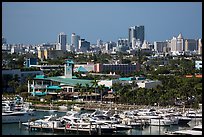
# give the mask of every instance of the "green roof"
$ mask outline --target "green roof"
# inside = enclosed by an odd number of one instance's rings
[[[129,81],[137,79],[133,77],[122,77],[120,78],[119,79],[119,80],[124,81]]]
[[[35,78],[39,79],[43,79],[47,77],[44,75],[36,75],[37,76]]]
[[[83,67],[81,66],[77,68],[76,71],[79,72],[86,72],[84,73],[89,72]]]
[[[54,90],[63,89],[61,87],[57,86],[50,86],[46,88],[49,89],[56,89]]]
[[[68,85],[71,86],[76,86],[77,84],[78,83],[83,85],[81,86],[85,86],[87,84],[90,86],[92,86],[92,80],[79,79],[71,78],[64,78],[60,76],[56,76],[58,77],[52,77],[42,78],[45,80],[49,80],[61,83],[62,84]],[[34,78],[37,79],[39,78]],[[41,77],[40,79],[42,79]]]

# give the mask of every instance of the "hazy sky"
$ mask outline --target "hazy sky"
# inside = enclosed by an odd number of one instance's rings
[[[202,38],[202,2],[130,2],[42,2],[2,2],[2,34],[7,39],[7,43],[12,44],[12,43],[39,44],[49,42],[57,42],[57,35],[61,32],[67,33],[68,44],[71,40],[71,33],[75,32],[75,33],[93,44],[99,39],[103,40],[104,42],[109,41],[116,41],[120,38],[128,38],[128,28],[132,26],[141,25],[145,25],[145,39],[150,42],[157,41],[163,41],[167,39],[171,39],[173,36],[177,36],[181,32],[184,38],[194,38],[192,39]]]

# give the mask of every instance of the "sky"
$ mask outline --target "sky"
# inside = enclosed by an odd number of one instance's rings
[[[128,28],[133,26],[144,25],[145,29],[145,39],[152,43],[155,41],[164,41],[168,39],[172,39],[173,36],[177,36],[181,32],[184,38],[195,39],[202,38],[202,2],[2,2],[2,34],[6,39],[9,44],[19,43],[28,44],[37,44],[57,42],[57,37],[60,32],[67,34],[67,42],[71,44],[71,34],[75,33],[92,44],[96,44],[98,39],[100,39],[105,42],[110,41],[116,42],[120,38],[128,38]]]

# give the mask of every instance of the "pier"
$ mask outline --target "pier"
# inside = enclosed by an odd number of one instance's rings
[[[92,135],[93,134],[97,134],[97,129],[95,128],[90,128],[92,127],[91,125],[89,129],[87,128],[79,128],[78,126],[74,127],[69,126],[71,127],[64,126],[66,127],[53,127],[55,126],[51,127],[48,127],[40,125],[31,125],[27,128],[29,128],[29,131],[37,130],[44,131],[60,132],[66,132],[64,133],[69,132],[80,134],[78,133],[88,134]]]

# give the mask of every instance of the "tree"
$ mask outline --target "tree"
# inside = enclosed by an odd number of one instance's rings
[[[13,80],[12,80],[8,82],[8,85],[13,88],[13,90],[17,91],[16,90],[16,89],[19,85],[19,83],[17,81]]]
[[[89,88],[89,84],[85,84],[86,94],[86,102],[87,100],[87,94],[90,87]]]
[[[95,77],[93,81],[91,81],[91,82],[93,86],[95,89],[95,98],[97,102],[97,98],[96,89],[98,86],[98,82]]]
[[[103,100],[103,98],[104,89],[106,88],[104,84],[99,86],[101,98],[101,104]]]
[[[79,97],[79,93],[83,92],[82,89],[82,84],[77,83],[75,87],[76,87],[78,94],[78,99]]]

